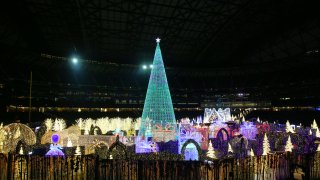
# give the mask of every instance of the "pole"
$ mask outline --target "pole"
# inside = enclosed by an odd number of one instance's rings
[[[32,74],[32,70],[30,73],[30,79],[29,94],[29,123],[31,123],[31,115],[32,101],[32,81],[33,79]]]

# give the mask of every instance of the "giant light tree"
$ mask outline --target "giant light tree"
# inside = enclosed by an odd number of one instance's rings
[[[172,101],[166,74],[162,56],[160,46],[160,40],[158,37],[156,40],[157,44],[154,57],[146,96],[143,110],[139,132],[139,136],[143,138],[152,137],[153,141],[157,142],[162,141],[176,140],[177,131],[176,122]]]

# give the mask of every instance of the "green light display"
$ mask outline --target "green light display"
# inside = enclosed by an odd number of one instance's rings
[[[151,137],[155,138],[153,132],[164,132],[162,133],[165,137],[167,131],[171,131],[169,139],[167,137],[166,140],[175,140],[174,134],[175,134],[177,128],[176,125],[176,121],[172,101],[167,79],[163,61],[160,46],[160,40],[158,37],[153,63],[146,96],[144,104],[140,129],[139,136],[144,137]]]

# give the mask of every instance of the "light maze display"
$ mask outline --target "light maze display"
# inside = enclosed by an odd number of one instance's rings
[[[142,116],[138,119],[126,118],[110,118],[106,117],[95,119],[78,119],[68,128],[65,119],[45,119],[42,126],[33,129],[21,123],[14,123],[6,125],[0,124],[0,162],[3,154],[40,155],[47,157],[57,156],[66,157],[77,157],[77,163],[82,156],[97,155],[94,159],[124,160],[185,161],[194,161],[205,162],[220,168],[218,160],[226,160],[226,165],[232,159],[233,164],[245,163],[248,169],[243,171],[249,172],[253,179],[273,179],[279,177],[289,177],[285,172],[291,171],[289,167],[280,165],[289,163],[293,157],[298,157],[299,163],[302,156],[312,159],[312,163],[320,164],[319,154],[320,148],[320,132],[316,120],[308,127],[293,125],[288,121],[284,124],[270,123],[262,118],[251,121],[246,121],[244,113],[236,117],[231,114],[230,108],[221,109],[209,108],[204,108],[204,116],[196,119],[184,118],[176,121],[160,47],[160,42],[158,38]],[[318,165],[313,169],[306,169],[316,173]],[[320,177],[320,172],[315,178]],[[217,172],[224,173],[218,169]],[[161,165],[157,164],[156,169]],[[214,172],[210,175],[214,177]]]

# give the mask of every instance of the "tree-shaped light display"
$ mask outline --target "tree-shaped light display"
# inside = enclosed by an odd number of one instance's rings
[[[60,131],[59,121],[57,119],[55,120],[54,121],[53,126],[53,130],[56,131]]]
[[[216,159],[215,151],[214,151],[211,141],[209,141],[209,145],[208,149],[207,156],[211,158]]]
[[[289,121],[290,120],[287,120],[286,125],[286,132],[288,133],[291,132],[289,133],[294,133],[294,131]]]
[[[76,120],[76,122],[78,126],[80,129],[80,130],[84,129],[84,125],[83,120],[81,117],[80,119]]]
[[[294,147],[291,141],[291,139],[290,134],[286,143],[285,150],[287,152],[292,152],[293,147]]]
[[[315,118],[312,124],[311,123],[311,128],[314,129],[318,129],[318,126],[316,121]]]
[[[139,132],[139,136],[144,137],[146,130],[146,119],[149,117],[152,129],[156,128],[159,129],[169,129],[173,131],[174,135],[171,134],[169,138],[168,136],[165,141],[174,140],[176,139],[176,135],[177,131],[176,122],[173,106],[167,79],[163,61],[159,43],[160,43],[160,39],[158,38],[153,62],[153,66],[150,77],[146,96],[143,110],[140,128]]]
[[[230,143],[228,143],[228,152],[233,153],[233,151]]]
[[[46,131],[48,131],[52,130],[53,126],[53,122],[52,119],[48,118],[47,118],[44,123],[45,123],[46,129]]]
[[[263,145],[263,154],[261,155],[267,155],[270,151],[270,146],[268,138],[266,133],[264,134]]]
[[[253,149],[251,147],[250,154],[251,157],[255,156],[254,153]]]
[[[93,125],[94,128],[95,124],[95,121],[93,119],[89,118],[87,120],[86,118],[83,122],[84,126],[84,135],[89,135],[90,130]]]
[[[55,119],[53,125],[53,130],[56,131],[61,131],[65,129],[66,128],[66,124],[64,119]]]

